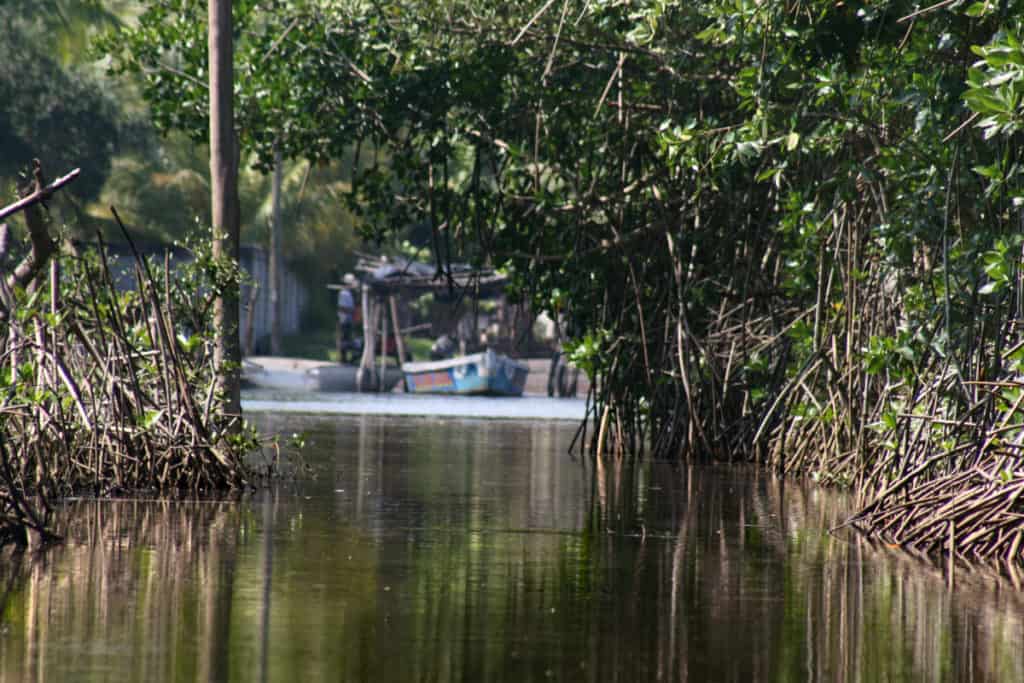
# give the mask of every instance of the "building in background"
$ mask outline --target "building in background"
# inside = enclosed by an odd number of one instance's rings
[[[241,293],[241,310],[240,333],[243,352],[248,355],[255,353],[268,353],[270,349],[271,311],[269,276],[269,253],[265,248],[251,245],[242,245],[240,252],[240,265],[256,285],[243,285]],[[281,334],[286,335],[297,334],[309,303],[309,291],[286,265],[282,270],[280,288]]]

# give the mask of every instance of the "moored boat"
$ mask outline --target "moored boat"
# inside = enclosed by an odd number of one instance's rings
[[[529,370],[528,366],[489,349],[483,352],[439,361],[403,363],[402,367],[407,391],[413,393],[430,393],[474,395],[518,396],[522,394]]]
[[[359,366],[351,365],[325,365],[308,370],[305,374],[305,381],[307,388],[314,391],[333,392],[359,392],[358,376]],[[374,374],[364,386],[368,385],[373,388],[368,391],[386,393],[392,391],[397,384],[403,379],[403,372],[396,367],[389,366],[384,368],[382,373],[380,368],[373,367]],[[376,386],[376,379],[379,375],[381,384]]]
[[[353,393],[360,390],[358,366],[333,364],[295,359],[268,359],[270,367],[247,359],[243,361],[242,384],[245,389],[342,393]],[[368,392],[390,392],[403,380],[403,374],[400,368],[393,366],[382,368],[375,366],[364,380],[363,391]]]

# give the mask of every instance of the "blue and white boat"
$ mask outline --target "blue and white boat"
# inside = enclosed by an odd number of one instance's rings
[[[413,393],[430,393],[471,395],[520,396],[523,392],[529,370],[528,366],[489,349],[484,352],[438,361],[403,363],[406,391]]]

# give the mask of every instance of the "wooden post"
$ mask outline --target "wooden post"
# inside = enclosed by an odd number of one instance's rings
[[[244,351],[245,355],[253,355],[253,349],[254,321],[258,291],[258,283],[254,282],[250,288],[247,306],[247,313],[244,340]]]
[[[369,290],[364,284],[361,288],[364,339],[363,346],[363,352],[356,378],[357,391],[361,392],[368,391],[376,391],[377,387],[374,374],[376,334],[377,321],[374,317],[376,307],[370,297]]]
[[[384,313],[383,306],[384,308],[383,299],[378,299],[377,305],[381,312],[380,319],[381,338],[380,357],[380,372],[379,377],[382,385],[383,384],[387,363],[387,348],[388,326],[388,316]]]
[[[271,354],[277,356],[281,354],[282,343],[281,306],[281,293],[282,247],[281,234],[282,230],[281,219],[281,195],[283,167],[283,156],[279,144],[274,145],[274,166],[272,188],[272,206],[270,226],[270,250],[268,264],[271,340]]]
[[[396,342],[396,346],[399,358],[398,367],[407,360],[406,352],[404,340],[401,334],[401,327],[398,314],[397,301],[395,295],[389,295],[388,299],[393,327],[395,331]]]

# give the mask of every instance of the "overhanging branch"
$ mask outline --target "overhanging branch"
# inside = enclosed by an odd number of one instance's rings
[[[80,175],[80,169],[76,168],[66,175],[45,186],[37,189],[33,192],[20,200],[6,207],[0,209],[0,220],[1,220],[28,207],[48,199],[53,193],[74,180]]]

